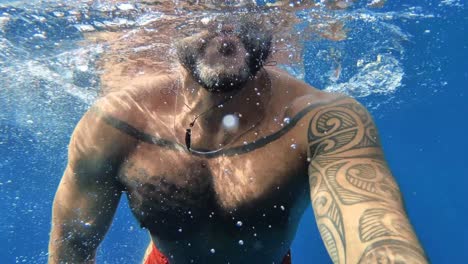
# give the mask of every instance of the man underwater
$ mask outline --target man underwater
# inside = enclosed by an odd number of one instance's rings
[[[264,67],[271,50],[272,34],[260,24],[242,20],[237,22],[221,21],[202,32],[180,40],[176,45],[180,67],[172,74],[155,76],[139,85],[110,93],[99,99],[78,123],[70,141],[68,163],[54,200],[52,227],[49,249],[49,263],[94,263],[97,249],[109,228],[122,193],[126,192],[133,213],[141,225],[149,231],[153,240],[142,263],[291,263],[289,249],[304,211],[311,202],[322,239],[334,263],[428,263],[405,212],[399,189],[386,164],[373,121],[366,109],[356,101],[343,95],[331,94],[315,89],[274,67]]]

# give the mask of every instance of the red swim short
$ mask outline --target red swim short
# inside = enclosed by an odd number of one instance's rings
[[[163,255],[153,244],[151,253],[148,255],[144,263],[145,264],[169,264],[169,262],[168,258]],[[281,264],[291,264],[291,258],[290,249],[284,258]]]

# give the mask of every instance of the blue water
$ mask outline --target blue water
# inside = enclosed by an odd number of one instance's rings
[[[357,21],[350,25],[352,39],[337,43],[317,39],[306,44],[304,53],[305,81],[317,87],[335,89],[340,82],[352,86],[351,78],[362,71],[356,64],[356,58],[375,59],[377,54],[395,57],[404,74],[395,92],[347,91],[369,108],[377,123],[388,162],[402,190],[409,217],[432,263],[465,263],[468,258],[468,207],[465,203],[468,184],[468,120],[468,29],[468,13],[462,1],[393,1],[383,8],[371,12],[404,14],[408,12],[430,16],[401,16],[387,22],[393,27],[385,27],[374,22]],[[0,59],[0,263],[46,263],[52,199],[66,163],[66,145],[73,128],[88,105],[73,92],[63,92],[62,82],[72,81],[78,88],[80,82],[66,76],[70,71],[65,71],[60,78],[48,79],[32,70],[37,65],[28,61],[34,56],[35,61],[59,72],[63,62],[57,54],[75,46],[82,35],[74,28],[58,22],[45,25],[29,19],[14,22],[0,30],[0,38],[6,39],[17,47],[10,51],[1,46]],[[111,228],[98,253],[98,263],[139,263],[150,238],[135,221],[123,198]],[[309,207],[302,221],[292,248],[293,263],[331,263],[322,243]],[[341,51],[343,73],[337,83],[323,77],[330,69],[318,51],[327,50],[330,45]],[[64,34],[50,34],[49,38],[41,42],[42,48],[35,48],[39,40],[31,39],[35,27],[43,27],[44,32],[60,31]],[[11,14],[42,12],[39,10],[26,12],[19,7],[15,9],[6,4],[0,7],[0,14],[7,12]],[[373,49],[375,42],[381,47],[392,47],[385,52]],[[397,27],[401,33],[385,36]],[[65,44],[55,49],[53,43],[59,41]],[[29,64],[30,72],[24,69]]]

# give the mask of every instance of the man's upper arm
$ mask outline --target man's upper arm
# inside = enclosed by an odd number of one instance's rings
[[[102,117],[98,112],[90,110],[82,119],[77,126],[70,142],[69,149],[69,157],[67,167],[59,185],[54,201],[53,210],[51,239],[49,244],[52,263],[64,260],[71,263],[94,259],[95,250],[106,233],[111,222],[122,191],[116,177],[117,170],[126,150],[126,144],[128,144],[128,137],[102,121]]]
[[[379,263],[379,258],[386,258],[401,261],[401,263],[426,263],[423,251],[419,244],[405,213],[399,189],[386,164],[373,120],[365,108],[352,99],[344,99],[317,109],[311,118],[308,129],[308,154],[311,161],[309,168],[309,179],[311,190],[311,199],[319,230],[326,246],[334,263]]]

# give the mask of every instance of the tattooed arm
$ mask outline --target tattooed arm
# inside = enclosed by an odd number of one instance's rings
[[[352,99],[344,99],[327,106],[317,109],[311,118],[308,131],[309,157],[311,161],[309,168],[309,178],[311,189],[311,198],[318,228],[328,251],[334,263],[362,264],[367,263],[427,263],[427,260],[407,217],[403,206],[399,189],[386,164],[377,135],[376,129],[371,117],[364,107]]]

